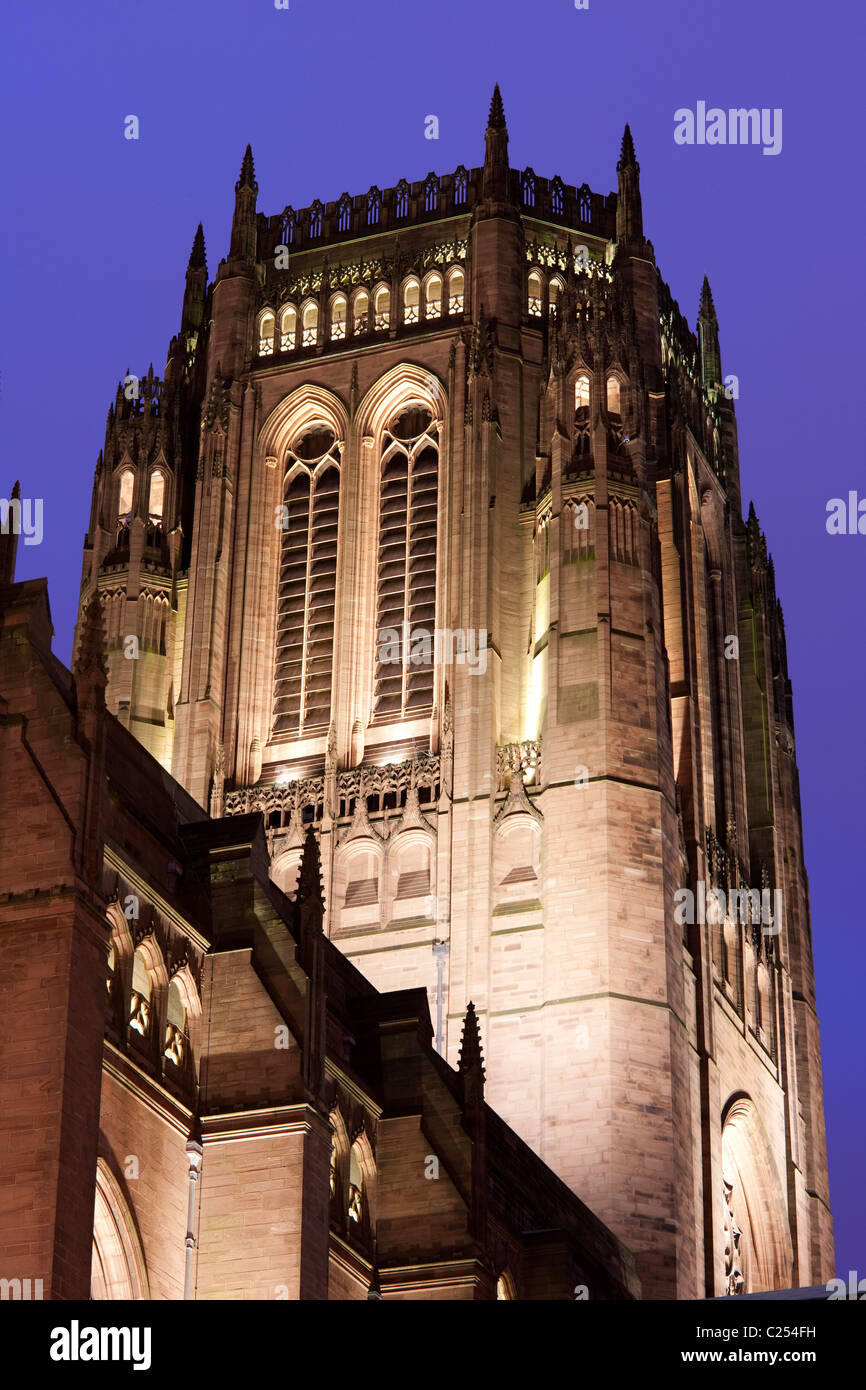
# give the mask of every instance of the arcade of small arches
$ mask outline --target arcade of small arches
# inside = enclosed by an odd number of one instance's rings
[[[528,270],[526,280],[526,295],[525,304],[527,317],[531,319],[546,319],[552,323],[558,315],[560,299],[565,290],[566,282],[562,275],[555,273],[548,277],[540,268],[534,267]],[[597,263],[593,263],[594,271],[601,273]],[[586,267],[578,264],[578,270],[584,271]]]
[[[329,1171],[330,1223],[332,1230],[364,1247],[371,1248],[374,1239],[376,1206],[376,1168],[372,1145],[365,1131],[361,1130],[351,1138],[339,1107],[331,1112],[331,1146]]]
[[[257,355],[263,357],[317,346],[321,340],[335,342],[388,331],[392,325],[392,291],[390,285],[380,284],[370,289],[358,288],[350,295],[340,292],[329,297],[322,315],[319,299],[307,298],[298,305],[288,302],[278,312],[268,307],[258,315],[256,335]],[[422,279],[414,275],[407,277],[400,286],[393,324],[409,325],[463,315],[465,300],[465,275],[461,267],[452,267],[447,273],[431,272]]]
[[[111,928],[106,977],[107,1011],[110,1020],[135,1056],[146,1059],[159,1070],[163,1078],[185,1087],[193,1081],[195,1064],[193,1041],[201,1011],[200,997],[189,967],[186,963],[170,973],[163,952],[152,932],[134,944],[124,912],[114,903],[107,912]]]

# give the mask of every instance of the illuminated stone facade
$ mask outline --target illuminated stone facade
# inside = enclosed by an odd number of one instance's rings
[[[634,1253],[644,1296],[682,1297],[819,1282],[833,1274],[819,1047],[790,689],[771,559],[753,511],[743,520],[734,403],[724,385],[715,308],[705,281],[695,335],[660,277],[642,221],[638,163],[627,127],[617,168],[618,192],[605,196],[509,167],[505,117],[497,89],[490,109],[482,167],[263,216],[249,148],[236,187],[230,250],[209,286],[201,229],[190,257],[181,322],[164,375],[121,384],[98,465],[84,560],[82,606],[98,591],[108,632],[108,707],[214,819],[239,827],[261,811],[273,884],[292,898],[310,825],[321,857],[325,935],[378,991],[427,991],[439,1049],[456,1066],[468,1001],[477,1009],[490,1105]],[[755,890],[744,920],[683,921],[681,889],[703,902],[713,890]],[[756,893],[783,905],[772,923],[755,920]]]

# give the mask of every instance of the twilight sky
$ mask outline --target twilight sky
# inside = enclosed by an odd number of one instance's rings
[[[694,329],[702,277],[708,274],[720,323],[723,371],[739,377],[738,421],[744,505],[752,498],[772,551],[787,630],[810,881],[838,1271],[866,1273],[864,1194],[864,905],[854,875],[864,851],[864,584],[866,535],[827,535],[828,499],[866,491],[862,436],[864,356],[863,148],[854,102],[863,92],[864,15],[861,5],[797,0],[593,0],[580,12],[571,0],[439,0],[436,4],[405,0],[292,0],[285,11],[266,0],[152,0],[145,6],[47,1],[7,11],[0,71],[5,202],[0,352],[0,496],[20,477],[23,496],[44,499],[43,543],[19,548],[18,579],[48,575],[58,655],[68,663],[95,460],[119,377],[163,369],[170,337],[179,327],[184,272],[197,221],[204,223],[210,277],[227,249],[234,188],[245,144],[251,140],[264,212],[306,204],[480,162],[492,84],[500,82],[509,129],[511,164],[606,193],[614,188],[623,123],[630,122],[640,163],[644,221],[664,277]],[[675,110],[717,107],[782,108],[781,152],[766,156],[759,146],[682,145],[674,142]],[[439,141],[424,139],[425,115],[439,117]],[[124,118],[140,120],[140,140],[123,139]]]

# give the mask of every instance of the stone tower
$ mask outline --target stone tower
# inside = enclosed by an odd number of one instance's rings
[[[119,393],[97,472],[81,603],[97,588],[109,612],[109,703],[213,817],[263,813],[274,882],[293,893],[308,826],[318,835],[329,936],[379,990],[428,988],[440,1048],[456,1066],[467,1002],[475,1001],[491,1104],[634,1252],[645,1295],[681,1297],[819,1282],[833,1273],[820,1062],[790,690],[771,560],[754,514],[742,520],[735,410],[723,383],[716,311],[705,280],[695,336],[668,291],[643,228],[638,163],[628,126],[617,165],[618,191],[607,196],[509,167],[506,117],[498,87],[490,105],[483,166],[265,216],[249,149],[236,186],[229,252],[208,288],[200,234],[190,260],[180,336],[173,340],[164,385],[149,375],[134,403]],[[150,602],[165,604],[166,634],[126,662],[117,638],[153,631]],[[158,545],[146,482],[157,468],[166,479]]]
[[[183,541],[191,526],[191,505],[198,455],[198,426],[201,393],[198,344],[202,333],[207,274],[203,229],[199,224],[188,264],[180,334],[171,341],[164,380],[155,377],[152,365],[141,379],[127,372],[108,415],[105,443],[96,464],[89,526],[84,545],[82,594],[90,594],[97,586],[104,609],[109,677],[108,708],[167,769],[171,769],[175,706],[180,677],[189,557]],[[79,622],[75,638],[76,653],[79,645]]]

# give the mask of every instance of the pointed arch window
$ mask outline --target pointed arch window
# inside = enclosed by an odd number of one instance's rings
[[[357,1145],[352,1145],[350,1153],[348,1198],[347,1213],[348,1219],[358,1225],[362,1224],[364,1212],[364,1187],[363,1172],[360,1161]]]
[[[123,521],[129,519],[132,511],[134,488],[134,471],[130,468],[126,468],[121,472],[118,496],[118,520]]]
[[[405,324],[417,323],[419,319],[420,286],[418,280],[413,277],[406,282],[403,292],[403,320]]]
[[[151,1015],[152,982],[143,951],[139,949],[134,953],[132,988],[130,1003],[129,1026],[130,1030],[136,1032],[144,1039],[149,1035]]]
[[[353,332],[356,336],[366,333],[368,327],[369,305],[369,294],[363,289],[356,292],[353,302]]]
[[[336,580],[341,448],[330,429],[317,427],[307,432],[289,453],[283,504],[273,732],[290,737],[303,737],[326,730],[330,720]]]
[[[274,350],[275,324],[275,317],[272,311],[267,311],[260,317],[258,339],[259,337],[259,356],[272,355]]]
[[[280,350],[284,352],[293,350],[297,342],[297,311],[294,305],[287,305],[282,312],[280,322]]]
[[[441,305],[443,280],[440,274],[432,273],[425,282],[425,318],[430,319],[435,319],[441,316],[442,309]]]
[[[346,338],[347,308],[347,301],[345,295],[339,293],[332,302],[331,313],[330,336],[332,340],[340,340]]]
[[[464,309],[464,295],[465,279],[463,271],[456,267],[449,272],[448,279],[448,315],[463,313]]]
[[[165,501],[166,481],[164,473],[157,468],[151,475],[149,492],[148,509],[148,516],[150,521],[161,525],[163,518]]]
[[[530,272],[528,279],[528,312],[530,316],[542,317],[543,293],[543,281],[539,272]]]
[[[377,642],[374,720],[380,721],[425,715],[432,709],[436,571],[438,483],[438,453],[437,432],[428,408],[413,406],[403,410],[384,432],[381,463],[377,605]]]
[[[374,299],[375,311],[375,327],[377,331],[388,329],[390,322],[390,290],[385,286],[381,286],[376,290]]]
[[[611,450],[615,451],[619,449],[623,442],[623,426],[621,410],[621,389],[620,382],[616,376],[611,375],[607,378],[606,387],[606,397],[608,421],[608,445]]]
[[[311,302],[306,304],[303,310],[303,319],[302,342],[304,347],[315,346],[317,340],[318,320],[318,303]]]
[[[164,1057],[179,1070],[185,1058],[187,1045],[186,1013],[179,985],[176,980],[172,980],[169,986],[167,1002],[165,1040],[164,1044]]]

